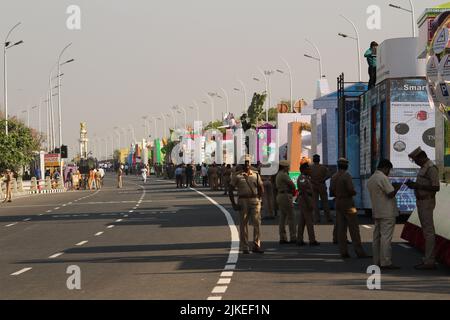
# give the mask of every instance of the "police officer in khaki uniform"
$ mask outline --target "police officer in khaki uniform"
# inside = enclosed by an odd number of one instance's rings
[[[262,220],[271,220],[275,219],[274,210],[274,189],[272,183],[272,176],[262,176],[264,188],[263,206],[265,215]]]
[[[326,184],[326,181],[331,178],[331,174],[328,168],[320,163],[320,155],[313,155],[313,160],[314,164],[310,167],[311,177],[311,181],[313,189],[314,218],[315,222],[320,223],[321,219],[320,217],[319,200],[322,202],[322,206],[324,211],[327,222],[332,222],[328,200],[328,192]]]
[[[362,246],[360,234],[359,225],[357,218],[357,211],[355,207],[353,197],[357,194],[354,187],[351,175],[347,172],[349,164],[348,160],[344,158],[340,158],[338,161],[338,171],[331,179],[331,187],[330,185],[331,196],[335,197],[336,206],[337,230],[339,249],[342,258],[349,258],[347,240],[347,227],[348,227],[352,240],[353,246],[358,258],[369,258]]]
[[[223,170],[223,179],[224,195],[228,195],[228,191],[229,187],[231,181],[232,171],[231,165],[228,164]]]
[[[436,206],[436,193],[440,191],[439,171],[435,164],[430,160],[425,152],[419,147],[410,154],[409,155],[410,159],[416,163],[421,168],[418,173],[416,182],[409,181],[405,184],[415,191],[418,213],[425,241],[425,256],[422,263],[414,267],[417,269],[422,270],[436,269],[435,255],[434,251],[435,245],[435,230],[433,216],[433,212]]]
[[[288,173],[290,165],[290,161],[282,160],[279,165],[280,166],[280,170],[276,178],[277,198],[277,202],[280,213],[279,228],[280,242],[278,243],[283,244],[296,243],[297,241],[293,203],[293,193],[295,190],[295,185],[289,176]],[[290,241],[287,240],[286,227],[286,220],[289,226],[290,237]]]
[[[209,181],[210,187],[211,190],[216,191],[218,190],[218,168],[215,162],[213,165],[209,167],[208,172]]]
[[[240,219],[239,223],[240,231],[240,237],[241,249],[244,254],[249,254],[248,231],[248,224],[250,219],[253,225],[253,245],[252,252],[257,253],[265,253],[261,248],[261,235],[260,231],[261,223],[261,198],[263,195],[263,184],[260,174],[250,169],[250,164],[251,160],[250,156],[246,156],[243,170],[238,172],[234,175],[230,184],[229,194],[233,209],[240,212]],[[234,191],[235,187],[238,192],[238,203],[235,202]]]
[[[297,245],[302,246],[306,244],[303,240],[304,236],[305,225],[307,228],[310,244],[312,246],[316,246],[320,245],[316,240],[314,229],[313,216],[313,185],[311,181],[311,168],[308,162],[301,165],[300,170],[301,174],[298,179],[297,183],[299,194],[297,199],[300,211],[299,221],[297,235]]]
[[[3,202],[4,203],[8,202],[12,202],[12,184],[14,177],[14,176],[13,172],[9,169],[7,169],[5,174],[6,196]],[[0,187],[1,189],[1,185],[0,183]]]

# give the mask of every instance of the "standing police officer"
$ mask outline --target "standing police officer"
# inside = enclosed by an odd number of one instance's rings
[[[297,179],[298,192],[299,190],[298,202],[300,210],[300,213],[297,236],[297,245],[302,246],[306,243],[303,241],[305,225],[306,225],[311,246],[316,246],[320,245],[316,240],[314,229],[313,216],[313,186],[311,180],[311,168],[309,163],[305,163],[300,166],[301,176]]]
[[[295,190],[295,185],[289,176],[288,173],[290,165],[290,161],[282,160],[279,165],[280,166],[280,170],[276,178],[277,200],[278,207],[280,211],[279,229],[280,239],[280,244],[296,243],[297,239],[295,227],[295,223],[293,203],[293,193]],[[286,226],[286,219],[289,225],[290,237],[290,241],[287,241]]]
[[[405,184],[415,191],[418,213],[425,241],[425,256],[422,263],[414,267],[419,270],[425,270],[436,269],[435,256],[434,250],[435,244],[435,230],[433,216],[433,212],[436,206],[436,193],[440,191],[439,171],[435,164],[430,160],[425,152],[419,147],[408,156],[421,168],[418,173],[416,182],[409,181]]]
[[[319,198],[320,198],[327,222],[332,222],[328,200],[328,192],[326,184],[326,181],[332,177],[328,168],[320,163],[320,155],[313,155],[313,160],[314,164],[310,167],[311,177],[311,181],[313,189],[313,194],[314,216],[315,222],[320,223],[320,219]]]
[[[335,197],[336,205],[337,229],[339,249],[342,258],[349,258],[347,243],[347,227],[348,227],[352,240],[355,252],[359,258],[370,258],[364,251],[361,241],[359,226],[357,218],[357,212],[354,203],[353,197],[357,194],[354,187],[351,175],[347,172],[349,165],[349,161],[343,157],[338,160],[338,171],[331,179],[331,185],[330,187],[331,195]]]
[[[241,212],[240,213],[240,219],[239,223],[240,227],[240,237],[241,249],[244,254],[249,254],[248,231],[248,227],[249,219],[251,219],[253,226],[253,245],[252,252],[257,253],[265,253],[261,248],[260,232],[261,222],[261,198],[263,194],[263,184],[260,174],[250,169],[251,156],[245,156],[245,163],[242,171],[236,173],[233,177],[230,184],[229,195],[234,210]],[[236,204],[233,191],[236,188],[238,192],[238,203]]]

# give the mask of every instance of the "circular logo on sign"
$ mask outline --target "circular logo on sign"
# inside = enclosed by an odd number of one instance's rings
[[[395,128],[395,132],[400,135],[406,135],[410,130],[409,126],[405,123],[399,123],[401,124],[397,124]]]
[[[430,128],[424,132],[422,138],[424,143],[428,146],[434,148],[435,146],[435,128]]]
[[[398,152],[402,152],[406,150],[406,146],[405,142],[401,141],[397,141],[394,145],[394,150]]]
[[[443,81],[450,82],[450,55],[445,55],[441,60],[439,67],[438,74],[442,82]]]
[[[423,111],[421,111],[417,112],[416,117],[417,120],[422,121],[426,121],[428,118],[428,113],[429,112],[421,110]]]
[[[446,48],[449,41],[449,29],[447,28],[443,28],[438,34],[435,38],[433,45],[433,50],[435,54],[439,54],[443,52]]]

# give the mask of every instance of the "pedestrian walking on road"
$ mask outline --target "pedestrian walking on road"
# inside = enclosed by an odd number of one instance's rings
[[[305,225],[308,231],[309,241],[310,246],[316,246],[320,245],[316,240],[314,228],[313,215],[314,204],[313,199],[313,185],[311,181],[311,168],[309,163],[303,163],[300,168],[301,175],[298,177],[297,184],[299,193],[298,198],[298,202],[300,213],[297,234],[297,245],[302,246],[306,244],[303,240],[304,236]]]
[[[176,169],[175,170],[175,176],[177,187],[178,188],[182,188],[183,186],[183,170],[181,165],[178,165]]]
[[[435,258],[435,229],[433,215],[434,210],[436,206],[436,193],[440,191],[439,171],[436,165],[430,160],[425,152],[420,147],[409,154],[409,158],[417,164],[421,168],[418,173],[416,181],[417,182],[409,181],[406,184],[409,188],[414,190],[417,201],[417,208],[420,222],[425,240],[425,255],[422,261],[424,262],[414,267],[419,270],[431,270],[437,268]]]
[[[353,246],[358,258],[366,258],[370,257],[365,252],[362,246],[358,221],[357,216],[357,210],[355,206],[353,197],[357,194],[354,187],[351,175],[347,172],[349,165],[349,161],[343,157],[338,160],[338,172],[332,177],[330,186],[331,194],[335,199],[336,205],[337,227],[339,250],[342,258],[351,258],[348,252],[347,233],[347,228],[349,229],[352,240]]]
[[[388,177],[394,165],[388,160],[384,159],[379,162],[377,170],[368,181],[367,186],[370,194],[372,206],[372,216],[374,220],[373,247],[373,258],[374,264],[380,266],[381,269],[400,269],[392,263],[392,249],[391,244],[395,228],[396,218],[399,214],[395,197],[402,184],[393,184],[389,181]]]
[[[280,163],[280,170],[276,177],[277,199],[278,208],[280,209],[279,234],[280,239],[279,243],[282,244],[297,243],[297,238],[295,224],[294,210],[293,203],[293,195],[296,188],[294,183],[289,176],[288,173],[290,166],[290,162],[283,159]],[[289,226],[290,237],[290,241],[287,240],[286,227],[286,221]]]
[[[14,177],[14,176],[13,172],[9,169],[6,170],[5,178],[6,194],[6,196],[3,202],[4,203],[8,202],[12,202],[12,184]]]
[[[239,211],[239,223],[241,251],[245,254],[250,254],[250,249],[248,239],[248,228],[249,220],[253,223],[253,245],[252,252],[261,254],[265,252],[261,248],[261,198],[263,194],[263,187],[262,180],[259,173],[252,171],[250,167],[251,157],[246,155],[244,169],[234,176],[230,184],[229,195],[234,211]],[[234,191],[236,187],[238,194],[238,203],[235,202]]]
[[[144,184],[146,184],[147,180],[148,171],[147,167],[143,167],[141,170],[141,174],[143,181]]]
[[[117,188],[122,188],[123,186],[123,181],[124,167],[125,166],[121,165],[118,170],[117,173],[117,179],[118,183]]]
[[[217,191],[218,189],[218,169],[216,163],[214,162],[212,166],[209,167],[208,171],[208,175],[209,179],[210,189],[213,191]]]
[[[325,216],[327,222],[332,222],[328,200],[328,192],[326,184],[326,181],[332,177],[328,168],[320,163],[321,160],[320,155],[313,155],[313,160],[314,164],[310,167],[311,177],[311,181],[313,189],[314,219],[316,223],[320,223],[321,219],[320,215],[320,211],[319,200],[321,201]]]

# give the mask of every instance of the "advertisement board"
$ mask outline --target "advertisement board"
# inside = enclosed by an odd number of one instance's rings
[[[425,79],[404,79],[400,80],[391,80],[391,115],[390,119],[391,123],[390,137],[391,141],[390,148],[390,158],[395,168],[408,169],[417,169],[417,166],[409,160],[408,154],[420,146],[427,154],[431,160],[435,161],[435,113],[430,105],[427,93],[427,84]]]
[[[46,154],[45,153],[44,158],[45,167],[59,167],[60,165],[60,154]]]

